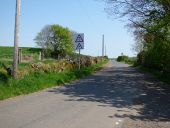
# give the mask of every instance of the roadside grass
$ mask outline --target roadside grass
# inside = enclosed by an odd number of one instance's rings
[[[151,74],[158,79],[163,82],[170,85],[170,74],[164,74],[159,71],[153,69],[147,68],[143,66],[138,66],[137,68],[141,71],[143,71]]]
[[[108,62],[108,61],[105,60],[105,61],[93,65],[89,67],[73,70],[69,70],[59,73],[50,73],[38,72],[27,75],[23,78],[18,80],[15,80],[6,75],[7,74],[0,73],[0,100],[3,100],[8,98],[17,96],[31,93],[36,92],[41,90],[59,85],[63,85],[64,83],[68,83],[77,79],[83,78],[85,76],[89,75],[95,71],[101,69],[103,65],[104,64]]]
[[[153,75],[154,77],[167,84],[170,85],[170,74],[164,74],[159,71],[149,68],[147,68],[138,64],[137,63],[137,58],[136,57],[132,57],[127,60],[129,61],[123,61],[123,63],[125,63],[132,67],[135,67],[141,71],[149,73]]]

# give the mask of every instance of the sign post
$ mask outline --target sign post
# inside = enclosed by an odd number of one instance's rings
[[[81,67],[81,63],[80,54],[80,48],[79,51],[79,71]]]
[[[74,49],[79,51],[79,70],[81,67],[81,62],[80,55],[81,49],[84,49],[84,33],[76,33],[74,36]]]

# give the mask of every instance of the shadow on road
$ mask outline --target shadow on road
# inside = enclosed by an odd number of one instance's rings
[[[67,86],[55,89],[51,89],[50,92],[58,94],[59,93],[69,96],[69,99],[65,99],[68,101],[85,101],[102,103],[98,106],[105,107],[114,107],[118,109],[118,111],[116,115],[107,116],[111,118],[117,117],[122,118],[128,117],[134,120],[157,121],[170,121],[170,88],[166,86],[161,85],[161,83],[148,75],[140,73],[134,69],[127,67],[122,67],[120,68],[116,68],[106,69],[103,71],[88,77],[81,81]],[[129,112],[123,108],[128,108],[128,110],[133,110],[137,111],[137,114],[127,113]],[[124,114],[118,114],[123,113]]]

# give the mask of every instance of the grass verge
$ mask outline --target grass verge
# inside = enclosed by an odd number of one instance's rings
[[[151,74],[161,81],[165,83],[170,85],[170,74],[163,74],[159,71],[153,70],[155,69],[150,69],[143,66],[138,66],[137,68],[141,71],[143,71]]]
[[[89,75],[95,71],[101,69],[103,65],[104,64],[108,62],[109,61],[104,61],[97,64],[93,65],[89,67],[83,68],[79,70],[63,71],[65,72],[59,73],[47,73],[39,72],[27,75],[23,79],[17,80],[11,79],[13,78],[7,78],[9,77],[3,74],[0,74],[0,100],[3,100],[8,98],[17,96],[31,93],[36,92],[43,89],[52,87],[66,83],[68,83],[77,79],[79,79],[85,76]]]

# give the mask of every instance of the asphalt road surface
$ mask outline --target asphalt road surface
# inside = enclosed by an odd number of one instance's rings
[[[170,88],[165,85],[154,78],[150,75],[142,73],[133,68],[131,68],[124,64],[118,63],[114,61],[110,61],[110,63],[102,70],[92,75],[81,80],[65,86],[49,89],[36,93],[25,96],[21,96],[3,101],[0,102],[0,128],[170,128]]]

